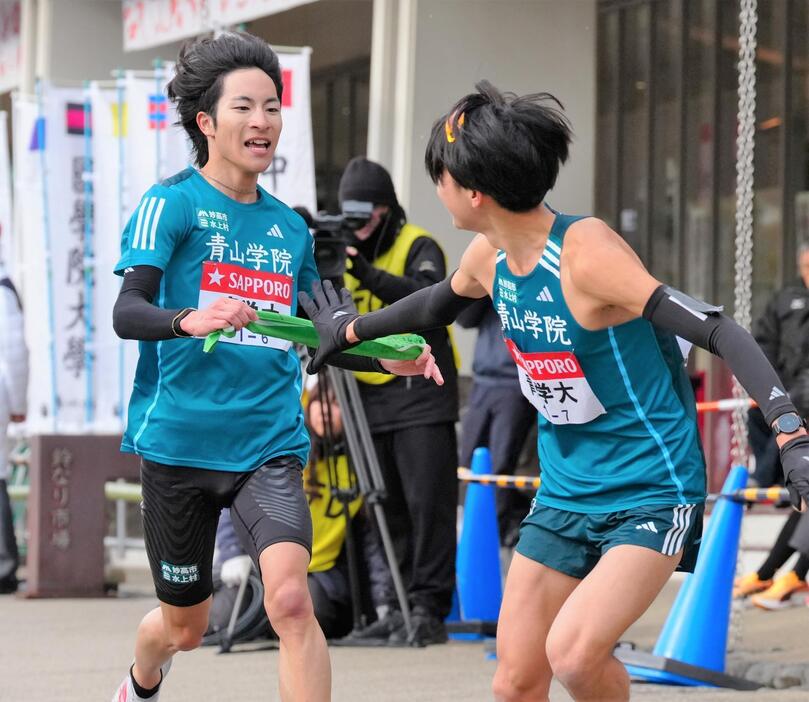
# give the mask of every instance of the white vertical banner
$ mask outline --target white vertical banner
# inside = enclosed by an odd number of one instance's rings
[[[125,165],[129,198],[127,204],[130,213],[135,209],[142,194],[154,184],[184,169],[190,162],[190,146],[182,128],[176,124],[178,118],[175,107],[167,98],[165,87],[173,74],[173,65],[168,65],[155,74],[155,78],[138,77],[134,72],[126,72],[125,79],[126,113],[129,120],[125,139],[126,147]]]
[[[24,305],[26,343],[28,347],[31,372],[29,378],[27,428],[32,433],[54,431],[52,407],[52,370],[57,364],[51,362],[51,339],[49,321],[51,307],[48,293],[46,259],[43,229],[44,217],[41,170],[44,155],[45,139],[44,120],[39,118],[37,101],[32,97],[15,95],[13,101],[14,203],[14,232],[20,246],[18,253],[21,264],[18,269],[16,278],[21,284],[19,289]]]
[[[13,230],[11,170],[8,137],[8,113],[3,110],[0,114],[0,259],[5,263],[7,271],[15,280],[15,243]]]
[[[93,119],[94,250],[95,270],[94,309],[96,353],[94,367],[95,409],[94,430],[104,432],[121,431],[129,392],[132,386],[134,367],[124,368],[123,360],[137,355],[137,342],[118,339],[112,327],[112,311],[120,286],[120,278],[112,273],[120,255],[120,244],[122,225],[125,219],[123,203],[125,174],[122,168],[124,139],[127,132],[127,114],[124,89],[104,89],[94,82],[90,87]]]
[[[282,102],[283,130],[271,166],[260,176],[259,183],[268,191],[289,206],[304,205],[314,214],[316,210],[316,188],[311,113],[310,74],[310,49],[304,49],[299,52],[278,54],[282,69],[283,90]]]
[[[46,188],[49,225],[50,261],[55,337],[55,359],[57,371],[57,431],[66,433],[82,431],[85,427],[86,374],[85,353],[85,297],[84,256],[85,252],[84,139],[85,119],[83,90],[50,88],[43,95],[46,167],[44,182]]]
[[[33,371],[29,384],[29,407],[28,430],[34,432],[74,432],[83,430],[86,399],[84,241],[85,234],[84,167],[84,101],[82,91],[43,87],[40,100],[15,99],[15,164],[16,232],[22,239],[22,255],[25,265],[21,273],[26,320],[26,338],[31,355],[30,362]]]

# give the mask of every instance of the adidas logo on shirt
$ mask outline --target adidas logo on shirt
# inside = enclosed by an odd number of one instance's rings
[[[775,386],[773,386],[772,390],[769,397],[769,400],[773,400],[780,397],[784,397],[785,393]]]
[[[547,286],[544,286],[535,300],[542,302],[553,302],[554,300],[550,291]]]
[[[275,224],[265,233],[269,236],[276,237],[274,238],[285,239],[281,231],[279,225]]]
[[[651,521],[641,524],[635,526],[636,530],[645,530],[653,532],[658,534],[658,531],[655,524]]]

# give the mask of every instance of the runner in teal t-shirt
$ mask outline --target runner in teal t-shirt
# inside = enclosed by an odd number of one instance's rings
[[[231,471],[249,471],[280,455],[294,455],[305,465],[309,448],[301,407],[301,374],[297,356],[289,342],[261,336],[244,329],[211,354],[202,353],[203,340],[142,342],[123,448],[158,463]],[[297,289],[308,290],[317,278],[310,232],[299,215],[259,187],[255,202],[240,203],[219,190],[191,167],[147,192],[123,233],[122,255],[115,272],[139,265],[151,265],[165,272],[155,304],[166,309],[205,308],[222,295],[260,309],[295,315]]]
[[[212,589],[212,557],[220,509],[229,506],[236,532],[261,573],[268,617],[281,642],[279,681],[282,699],[329,700],[332,679],[326,642],[315,618],[307,584],[313,527],[300,476],[310,448],[300,405],[301,375],[298,360],[287,342],[255,335],[245,328],[260,308],[294,315],[298,290],[310,290],[317,277],[310,235],[300,216],[257,186],[257,177],[269,167],[281,130],[282,81],[277,57],[264,41],[243,33],[226,33],[218,37],[202,39],[182,49],[169,91],[194,149],[198,170],[189,168],[146,192],[122,235],[122,256],[115,271],[124,278],[112,319],[118,335],[142,342],[122,450],[140,454],[145,542],[160,607],[147,614],[138,628],[134,663],[114,694],[113,702],[156,701],[174,652],[196,649],[207,629]],[[392,362],[345,356],[334,364],[351,369],[441,378],[428,348],[415,362]],[[203,354],[203,337],[230,326],[237,332],[212,354]],[[345,315],[357,311],[347,302]]]

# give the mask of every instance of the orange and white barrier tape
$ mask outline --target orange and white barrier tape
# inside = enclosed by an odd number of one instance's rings
[[[739,407],[746,408],[750,408],[757,405],[751,398],[741,399],[730,398],[713,401],[697,402],[696,407],[698,413],[731,411]]]

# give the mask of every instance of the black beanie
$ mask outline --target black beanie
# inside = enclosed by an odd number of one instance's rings
[[[399,206],[394,187],[389,173],[384,167],[363,157],[355,157],[347,165],[340,179],[338,195],[341,206],[345,201],[352,200],[371,202],[376,205],[388,205],[395,208]]]

